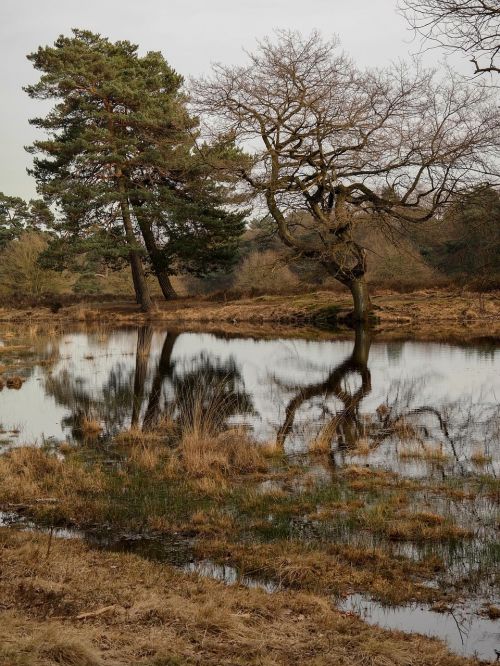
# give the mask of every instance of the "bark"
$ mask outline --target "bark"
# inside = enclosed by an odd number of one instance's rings
[[[140,282],[139,282],[135,263],[130,262],[131,266],[131,270],[133,282],[136,303],[141,306],[141,301]]]
[[[137,302],[140,304],[142,312],[151,312],[154,308],[147,284],[144,269],[139,251],[131,249],[129,256]],[[122,196],[120,203],[127,244],[132,247],[137,244],[133,228],[129,203],[127,198],[123,181],[120,181],[120,188]]]
[[[134,204],[134,210],[145,245],[149,255],[154,272],[157,278],[164,297],[167,301],[177,297],[175,290],[172,284],[167,270],[166,270],[164,257],[162,257],[161,252],[158,248],[150,223],[145,219],[140,210],[140,204]]]
[[[352,295],[354,308],[353,313],[353,318],[355,322],[364,322],[368,320],[372,312],[372,307],[367,284],[363,277],[353,279],[347,283]]]

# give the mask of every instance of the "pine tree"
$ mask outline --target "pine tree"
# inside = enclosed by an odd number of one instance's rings
[[[19,238],[22,233],[26,231],[31,231],[37,228],[41,230],[51,226],[53,220],[53,216],[50,210],[42,200],[30,200],[28,203],[19,197],[14,197],[6,195],[0,192],[0,250],[4,249],[7,244],[11,241]]]
[[[193,179],[199,175],[200,165],[194,149],[198,121],[189,115],[181,88],[183,78],[171,68],[159,52],[151,52],[140,58],[137,46],[125,41],[113,43],[97,34],[75,29],[71,37],[60,36],[52,46],[40,48],[28,57],[42,74],[39,82],[25,89],[32,98],[55,100],[55,105],[45,118],[34,118],[31,123],[47,132],[47,139],[35,142],[29,150],[35,155],[32,172],[45,199],[58,205],[59,217],[55,227],[69,250],[84,252],[87,246],[102,247],[102,253],[128,259],[131,266],[137,300],[146,312],[153,307],[145,278],[145,261],[158,278],[166,299],[174,294],[168,275],[179,269],[192,270],[192,239],[188,224],[183,233],[175,235],[175,252],[170,244],[172,219],[176,230],[185,222],[204,229],[199,236],[198,257],[206,264],[203,246],[210,250],[209,238],[218,238],[227,249],[220,253],[221,261],[207,264],[224,265],[236,247],[236,240],[243,230],[242,215],[225,213],[223,189],[204,169],[204,185],[194,187]],[[211,212],[198,218],[199,206]],[[186,248],[178,239],[191,240]],[[59,240],[59,249],[65,245]]]

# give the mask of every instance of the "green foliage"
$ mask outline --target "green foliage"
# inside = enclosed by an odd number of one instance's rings
[[[186,272],[201,277],[220,270],[228,271],[238,259],[240,237],[244,230],[244,214],[228,212],[220,205],[215,205],[216,195],[209,198],[193,197],[188,193],[183,197],[169,191],[164,191],[156,202],[143,205],[142,213],[156,229],[160,242],[161,250],[157,266],[169,273],[179,273]]]
[[[416,235],[417,242],[420,246],[422,254],[428,262],[444,274],[453,278],[472,279],[481,281],[498,280],[500,276],[500,192],[489,186],[479,186],[457,199],[447,212],[442,221],[434,221]]]
[[[40,200],[32,200],[28,203],[21,198],[17,197],[8,196],[0,192],[0,251],[12,240],[19,238],[24,231],[36,229],[50,226],[53,220],[53,216],[50,210],[44,202]]]
[[[52,46],[42,47],[27,57],[41,73],[39,82],[25,89],[32,98],[56,101],[54,108],[43,118],[35,118],[30,122],[47,133],[46,139],[35,142],[29,150],[34,156],[33,174],[45,199],[58,205],[59,217],[53,227],[59,236],[45,256],[45,262],[59,269],[75,265],[74,256],[89,253],[92,260],[99,258],[120,268],[132,250],[146,254],[143,244],[126,234],[124,228],[126,209],[130,212],[136,235],[142,235],[154,270],[174,271],[170,266],[199,273],[230,263],[243,225],[242,216],[224,212],[225,188],[212,175],[213,167],[194,150],[198,120],[189,115],[181,88],[183,80],[167,63],[160,52],[150,52],[140,58],[137,46],[127,41],[112,42],[88,31],[74,30],[71,37],[60,36]],[[222,174],[222,161],[238,159],[240,153],[226,142],[202,148]]]

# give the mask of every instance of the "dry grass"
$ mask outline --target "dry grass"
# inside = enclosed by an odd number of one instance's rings
[[[492,461],[492,457],[490,455],[486,454],[483,447],[478,446],[473,449],[470,460],[477,466],[483,466],[488,464]]]
[[[113,440],[115,444],[127,446],[142,446],[158,444],[168,441],[175,431],[175,426],[171,420],[167,419],[163,419],[154,430],[144,430],[138,427],[134,427],[121,431]]]
[[[270,595],[261,591],[232,587],[176,572],[167,566],[145,561],[135,556],[91,551],[83,543],[54,540],[48,557],[46,536],[0,530],[0,663],[10,666],[93,666],[134,664],[138,666],[225,665],[283,666],[295,663],[323,666],[334,664],[342,666],[465,666],[475,662],[449,654],[441,643],[420,636],[409,636],[368,626],[355,617],[335,612],[327,600],[306,593],[286,592]],[[106,612],[79,621],[77,616],[108,607]]]
[[[500,607],[493,605],[489,605],[485,610],[486,615],[491,619],[494,620],[500,619]]]
[[[0,457],[0,505],[30,505],[35,512],[46,513],[54,510],[46,508],[57,503],[57,512],[60,504],[63,512],[68,519],[72,516],[81,520],[90,520],[94,517],[91,499],[103,491],[105,487],[103,472],[97,467],[86,467],[70,458],[63,460],[36,447],[21,447],[13,449]]]
[[[273,581],[286,589],[307,590],[323,595],[344,595],[356,590],[369,590],[370,595],[382,599],[387,603],[404,603],[411,599],[433,601],[437,592],[422,584],[439,563],[434,559],[419,562],[391,557],[384,549],[371,546],[364,547],[331,543],[320,549],[306,549],[296,541],[278,540],[268,543],[237,543],[227,540],[207,539],[195,545],[196,554],[202,559],[210,558],[222,563],[229,560],[242,574]]]
[[[228,476],[236,474],[246,474],[259,471],[264,471],[266,467],[264,453],[248,436],[244,429],[234,428],[218,434],[206,434],[196,428],[183,433],[178,449],[178,454],[183,468],[188,475],[195,478],[210,476]]]
[[[90,416],[83,416],[79,423],[79,429],[84,437],[90,438],[99,436],[103,429],[101,422],[95,418]]]
[[[330,452],[332,444],[332,433],[323,429],[312,440],[309,445],[308,450],[310,454],[324,455]]]
[[[106,324],[116,326],[152,320],[177,326],[181,324],[183,329],[223,330],[239,333],[257,333],[275,337],[277,333],[276,326],[289,327],[288,334],[299,337],[304,334],[296,328],[296,324],[313,323],[318,316],[332,315],[340,320],[352,310],[350,295],[346,292],[319,291],[300,295],[282,296],[265,296],[243,299],[227,299],[217,302],[206,299],[182,298],[169,302],[158,300],[156,311],[147,317],[132,300],[80,303],[63,307],[56,313],[45,307],[23,309],[0,308],[0,321],[62,327],[70,322],[78,322],[87,327],[102,326]],[[379,339],[394,340],[404,339],[411,334],[412,339],[426,341],[446,338],[455,342],[476,341],[500,337],[500,301],[499,292],[484,294],[468,291],[428,289],[402,294],[375,288],[373,294]],[[315,332],[316,336],[332,337],[330,333]]]
[[[435,576],[437,561],[413,561],[396,556],[390,548],[374,550],[370,533],[385,539],[420,543],[469,538],[469,533],[440,514],[412,509],[412,492],[422,490],[421,484],[401,479],[394,474],[361,466],[351,466],[338,472],[338,484],[321,488],[298,467],[277,467],[278,462],[249,440],[245,430],[232,429],[208,436],[189,430],[171,447],[150,432],[143,438],[138,431],[129,431],[120,468],[114,472],[87,464],[69,450],[65,459],[36,448],[17,448],[0,457],[0,504],[23,509],[31,516],[51,524],[87,526],[112,525],[116,529],[198,535],[199,557],[227,558],[248,572],[260,572],[285,584],[323,592],[345,593],[353,589],[370,593],[386,600],[435,599],[440,593],[421,584]],[[338,546],[301,538],[292,525],[296,517],[303,517],[307,524],[356,532],[368,536],[365,547]],[[263,534],[274,542],[266,547],[251,542],[250,535],[259,542]],[[270,480],[269,493],[258,483],[264,479]],[[296,493],[297,482],[302,483],[303,493]],[[273,514],[275,522],[269,523],[268,515]],[[252,476],[243,483],[243,474]],[[347,499],[337,495],[347,492]]]
[[[372,449],[371,443],[370,439],[364,437],[360,437],[356,443],[356,447],[350,452],[353,454],[363,456],[367,456],[371,453]]]
[[[40,624],[23,622],[20,616],[14,613],[4,613],[0,630],[0,658],[5,659],[2,663],[6,666],[104,666],[104,662],[98,651],[91,646],[89,637],[84,634],[91,632],[82,632],[75,628],[67,627],[62,629],[53,623]]]
[[[25,353],[29,351],[30,347],[26,345],[0,345],[0,356],[14,354]],[[7,337],[4,334],[3,338]]]
[[[456,525],[442,516],[431,512],[415,511],[399,508],[393,499],[391,503],[377,505],[368,509],[363,512],[362,519],[365,529],[375,533],[382,534],[391,540],[421,542],[429,541],[438,542],[449,540],[470,538],[472,534],[467,530]],[[406,499],[402,498],[404,503]]]

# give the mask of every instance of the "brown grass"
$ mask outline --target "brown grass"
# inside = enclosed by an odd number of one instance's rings
[[[420,442],[415,442],[411,443],[408,443],[398,448],[398,457],[405,459],[417,459],[433,461],[444,461],[448,458],[448,454],[443,449],[442,445],[438,443],[434,444],[424,444]]]
[[[351,466],[337,473],[340,487],[356,491],[349,500],[320,500],[293,491],[299,481],[307,488],[307,471],[294,466],[276,468],[278,460],[272,459],[249,439],[245,430],[234,429],[203,437],[192,429],[185,432],[175,446],[169,445],[158,435],[131,430],[122,444],[123,460],[116,476],[84,461],[70,449],[65,460],[39,448],[19,447],[0,457],[0,505],[23,510],[30,516],[50,524],[87,526],[113,522],[114,526],[126,529],[148,529],[158,532],[198,535],[199,557],[214,557],[237,564],[247,572],[258,572],[289,585],[325,593],[346,593],[354,589],[376,595],[386,600],[407,601],[411,599],[434,600],[441,593],[422,584],[434,577],[438,561],[414,561],[399,557],[390,550],[374,549],[369,532],[393,540],[420,542],[468,538],[469,533],[455,525],[449,518],[427,511],[412,509],[412,492],[424,490],[421,483],[401,479],[395,474],[362,466]],[[238,544],[241,534],[259,536],[270,528],[267,516],[269,512],[285,521],[300,515],[316,525],[320,521],[350,525],[367,537],[365,548],[296,540],[285,540],[286,529],[278,528],[272,545],[260,546],[245,539]],[[133,507],[139,492],[152,499],[162,484],[168,484],[184,498],[185,510],[179,513],[148,499],[148,510],[142,513],[120,516],[122,498]],[[269,493],[262,492],[258,484],[263,478],[271,480]],[[250,474],[251,491],[246,491],[248,478],[243,485],[242,474]],[[368,503],[365,493],[374,494]]]
[[[64,507],[63,512],[68,519],[72,516],[81,520],[92,520],[93,516],[91,499],[104,490],[105,485],[103,473],[98,467],[86,467],[72,459],[62,460],[36,447],[21,447],[13,449],[0,457],[0,505],[31,505],[36,512],[47,513],[47,507],[55,503]]]
[[[101,422],[95,418],[88,416],[83,416],[79,424],[79,428],[84,437],[93,438],[91,437],[96,437],[102,432],[103,428]]]
[[[391,540],[420,542],[425,541],[439,541],[468,538],[472,536],[470,532],[454,524],[449,520],[438,514],[420,511],[411,511],[397,507],[393,500],[392,504],[381,504],[366,510],[362,518],[366,529],[373,532],[382,534]]]
[[[201,665],[208,666],[244,665],[274,666],[300,663],[321,666],[336,664],[343,666],[465,666],[474,662],[448,653],[442,643],[418,636],[409,636],[368,626],[355,617],[334,611],[327,600],[306,593],[286,592],[270,595],[261,591],[232,587],[176,572],[168,566],[145,561],[136,556],[92,551],[81,542],[54,540],[47,558],[47,537],[1,529],[0,534],[0,663],[10,666],[124,666],[130,664],[149,666]],[[79,621],[77,616],[108,607],[108,612]]]
[[[236,543],[227,540],[207,539],[197,543],[194,550],[201,559],[211,558],[219,562],[230,561],[243,574],[274,581],[285,588],[307,590],[323,595],[343,595],[356,590],[364,590],[388,603],[402,603],[412,599],[423,601],[433,601],[437,592],[422,584],[438,564],[435,559],[417,563],[406,559],[392,557],[382,548],[356,546],[331,543],[320,549],[306,549],[295,541],[286,540],[269,543]]]
[[[492,459],[491,456],[486,454],[483,447],[475,447],[471,455],[471,462],[478,466],[482,466],[490,463]]]
[[[284,296],[263,296],[255,298],[229,300],[217,303],[205,299],[183,298],[170,302],[158,301],[158,308],[150,318],[144,315],[132,301],[93,302],[89,304],[79,304],[62,307],[56,315],[48,308],[24,310],[0,309],[0,321],[59,322],[78,321],[87,323],[105,322],[117,324],[144,320],[148,318],[183,326],[215,324],[236,327],[243,321],[247,327],[269,323],[276,327],[276,323],[289,324],[312,322],[319,313],[333,307],[340,320],[352,309],[350,295],[346,292],[317,291],[298,295]],[[427,340],[450,337],[458,341],[500,336],[500,300],[498,291],[480,295],[475,292],[441,289],[423,289],[404,295],[381,289],[373,289],[373,299],[380,328],[386,338],[410,334],[417,339]]]
[[[486,614],[490,619],[495,620],[500,619],[500,607],[493,605],[489,605],[486,609]]]
[[[308,449],[309,453],[314,454],[323,455],[329,453],[331,446],[331,436],[325,436],[324,432],[320,432],[310,443]]]
[[[208,435],[197,429],[192,429],[183,433],[178,449],[178,454],[183,468],[190,477],[220,476],[225,476],[262,471],[266,469],[264,453],[248,436],[244,429],[234,428],[221,433]]]
[[[21,389],[22,386],[25,380],[21,377],[16,375],[17,376],[12,376],[7,378],[6,380],[6,384],[7,388],[17,390]]]

